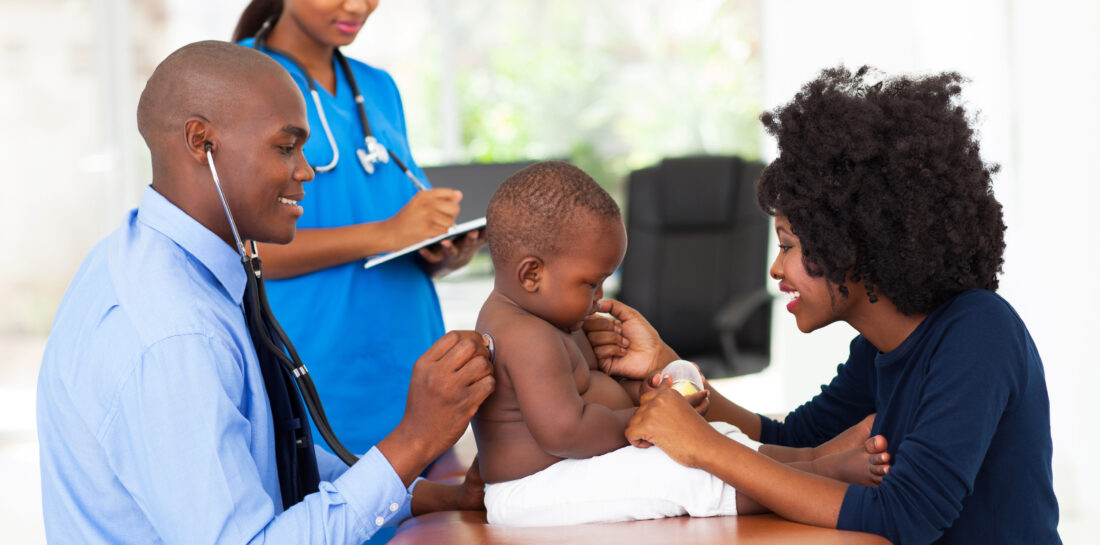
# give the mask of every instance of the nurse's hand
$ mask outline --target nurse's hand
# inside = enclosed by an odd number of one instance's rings
[[[481,248],[486,244],[487,240],[485,236],[484,227],[467,233],[462,236],[451,239],[444,240],[439,243],[420,249],[419,253],[426,263],[426,270],[434,278],[439,278],[446,275],[467,265]]]
[[[672,349],[663,342],[656,331],[638,311],[614,299],[604,299],[599,302],[597,311],[611,314],[614,320],[601,317],[590,318],[584,325],[585,331],[596,352],[600,369],[610,375],[635,379],[646,379],[672,361],[679,358]]]
[[[452,226],[460,210],[459,202],[463,199],[461,191],[445,188],[435,188],[416,193],[396,215],[384,221],[387,233],[391,239],[390,245],[392,250],[400,249],[426,239],[443,234]]]
[[[378,446],[407,487],[426,466],[454,444],[465,430],[478,407],[492,392],[495,384],[485,338],[481,334],[471,331],[451,331],[435,342],[414,364],[408,391],[405,413],[397,428],[379,443]]]
[[[706,444],[714,439],[714,435],[721,435],[707,423],[691,403],[691,397],[702,395],[698,393],[686,398],[670,388],[671,382],[666,379],[659,388],[642,396],[641,404],[627,424],[625,435],[632,445],[643,448],[656,444],[667,454],[682,465],[697,468],[699,453],[707,452]]]

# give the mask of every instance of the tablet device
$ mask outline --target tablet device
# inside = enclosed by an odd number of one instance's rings
[[[507,163],[482,163],[458,164],[424,167],[423,171],[433,187],[442,187],[460,190],[463,194],[459,213],[454,222],[460,224],[487,215],[488,204],[495,191],[504,180],[517,171],[533,163],[529,161]]]
[[[483,228],[486,224],[486,217],[480,217],[475,219],[452,226],[447,232],[438,236],[426,239],[414,244],[393,252],[377,255],[370,258],[364,263],[364,269],[370,268],[406,254],[413,252],[444,240],[462,236],[471,231]]]

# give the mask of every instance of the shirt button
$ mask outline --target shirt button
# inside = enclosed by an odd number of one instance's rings
[[[399,505],[396,503],[391,503],[389,507],[389,509],[391,512],[395,512],[399,509]]]
[[[375,520],[376,525],[380,527],[384,525],[385,521],[383,517],[379,516]]]

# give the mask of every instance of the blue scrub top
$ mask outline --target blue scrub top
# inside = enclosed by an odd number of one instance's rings
[[[329,420],[337,436],[353,453],[364,453],[395,428],[403,415],[413,363],[444,331],[440,307],[434,284],[415,253],[366,270],[360,260],[286,280],[267,281],[269,300],[275,316],[291,338],[315,382]],[[314,181],[305,185],[305,197],[300,203],[305,211],[298,223],[299,229],[336,227],[383,220],[394,216],[416,193],[416,188],[393,161],[377,165],[373,175],[364,173],[355,151],[364,147],[364,134],[348,80],[334,59],[337,87],[335,97],[317,83],[317,90],[340,153],[339,164],[331,171],[317,174]],[[364,101],[373,136],[399,157],[426,186],[426,178],[413,159],[408,147],[402,102],[394,81],[386,72],[348,58]],[[303,74],[287,58],[265,51],[288,70],[306,98],[311,135],[304,150],[310,164],[327,165],[333,156]],[[314,427],[315,443],[328,447]],[[250,38],[239,43],[251,47],[254,41]]]

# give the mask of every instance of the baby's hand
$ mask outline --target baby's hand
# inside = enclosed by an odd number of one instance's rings
[[[621,335],[621,327],[619,321],[607,316],[594,314],[586,318],[582,326],[597,358],[601,369],[606,372],[613,358],[622,356],[626,354],[626,348],[629,344],[628,340]]]

